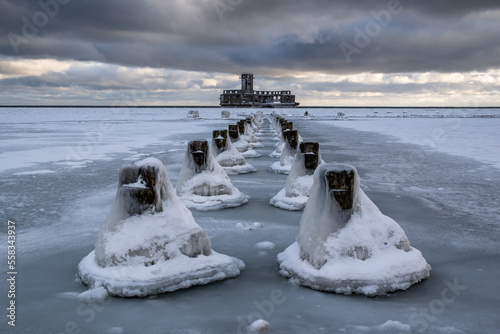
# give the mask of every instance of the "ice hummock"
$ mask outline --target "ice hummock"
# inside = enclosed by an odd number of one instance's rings
[[[430,267],[418,250],[412,247],[404,232],[396,222],[383,214],[359,187],[359,179],[356,169],[352,166],[340,164],[323,164],[317,168],[314,174],[314,183],[311,189],[309,198],[300,221],[298,240],[277,256],[282,276],[291,278],[301,285],[317,290],[347,294],[355,293],[371,296],[379,295],[398,290],[404,290],[430,276]],[[343,184],[338,180],[332,180],[331,173],[341,178],[345,176],[347,181]]]
[[[246,173],[255,172],[256,168],[249,164],[247,162],[241,153],[236,149],[232,143],[228,138],[227,130],[215,130],[213,134],[211,150],[213,155],[217,161],[223,168],[227,174],[242,174]]]
[[[195,221],[191,213],[176,195],[161,161],[155,158],[148,158],[121,168],[118,191],[111,211],[100,230],[94,251],[82,259],[78,266],[78,275],[82,282],[92,289],[101,287],[105,289],[109,295],[124,297],[140,297],[168,292],[238,276],[244,264],[241,260],[225,255],[217,253],[211,249],[211,241],[207,234]]]
[[[191,119],[199,119],[200,117],[199,111],[197,110],[189,110],[187,115],[186,118]]]
[[[281,189],[276,195],[271,198],[270,204],[281,209],[293,211],[302,210],[305,206],[308,199],[310,190],[313,184],[313,174],[318,165],[323,164],[324,162],[321,157],[318,143],[307,142],[302,142],[300,145],[285,184],[285,188]]]
[[[181,169],[177,183],[176,190],[178,196],[188,208],[202,211],[215,210],[240,206],[248,202],[249,197],[239,191],[234,185],[223,168],[214,158],[211,152],[210,146],[206,140],[196,140],[188,143],[188,148],[185,154],[183,165]]]

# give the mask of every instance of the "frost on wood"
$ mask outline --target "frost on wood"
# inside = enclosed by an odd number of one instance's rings
[[[148,158],[121,168],[117,193],[111,212],[105,221],[99,233],[95,249],[81,261],[78,267],[78,273],[83,283],[93,287],[103,286],[110,295],[123,296],[142,296],[180,289],[199,284],[204,284],[230,277],[236,277],[244,266],[240,260],[212,251],[210,239],[206,233],[195,221],[191,213],[176,195],[161,161],[154,158]],[[203,146],[195,148],[203,150]]]
[[[210,146],[206,140],[196,140],[188,143],[187,149],[177,183],[176,191],[178,195],[187,207],[199,210],[215,210],[219,209],[239,206],[248,202],[248,197],[240,192],[234,185],[223,168],[212,155]]]
[[[401,227],[392,219],[382,214],[375,205],[359,187],[359,177],[355,168],[349,165],[339,164],[320,164],[313,175],[314,181],[306,207],[300,221],[299,235],[296,242],[278,255],[282,275],[295,278],[300,284],[314,289],[342,293],[356,293],[368,295],[377,295],[406,288],[430,276],[430,267],[417,249],[413,248]]]

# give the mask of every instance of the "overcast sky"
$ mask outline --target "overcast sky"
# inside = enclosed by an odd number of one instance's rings
[[[135,0],[0,0],[0,105],[51,104],[78,105],[217,105],[222,89],[238,89],[240,73],[254,73],[256,89],[267,90],[291,89],[300,105],[382,106],[448,106],[467,107],[500,105],[500,0],[392,0],[388,1],[366,0]]]

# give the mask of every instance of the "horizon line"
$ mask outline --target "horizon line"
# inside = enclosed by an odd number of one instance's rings
[[[270,109],[274,110],[285,109],[303,109],[308,108],[315,109],[313,108],[342,109],[396,109],[400,108],[415,109],[423,109],[427,108],[440,109],[499,109],[500,106],[298,106],[294,108],[268,108],[264,107],[260,108],[256,107],[227,107],[207,105],[130,105],[126,106],[120,105],[121,106],[105,105],[0,105],[0,108],[214,108],[238,110],[241,109]]]

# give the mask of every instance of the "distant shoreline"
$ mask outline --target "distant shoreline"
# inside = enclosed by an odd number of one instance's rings
[[[225,109],[235,110],[246,109],[262,109],[266,110],[295,109],[402,109],[400,108],[409,109],[499,109],[500,106],[478,106],[474,107],[460,106],[386,106],[301,106],[294,108],[242,108],[214,106],[167,106],[169,105],[161,106],[145,106],[141,105],[129,106],[107,106],[85,105],[4,105],[6,106],[0,105],[0,108],[178,108],[182,109],[189,108],[202,108]]]

